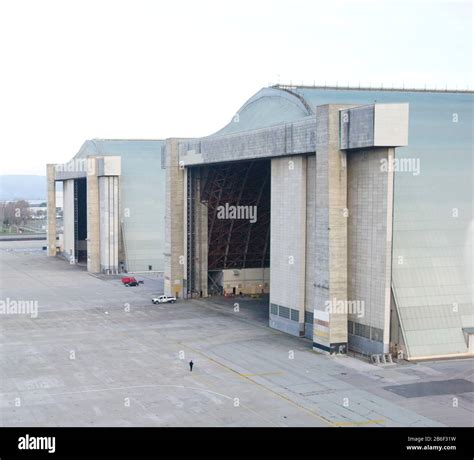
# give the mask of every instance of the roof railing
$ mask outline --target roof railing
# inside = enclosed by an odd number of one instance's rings
[[[397,92],[401,91],[406,92],[425,92],[448,93],[467,93],[472,94],[474,91],[468,88],[464,89],[453,89],[446,86],[444,89],[436,88],[428,88],[425,84],[425,88],[407,87],[404,86],[400,87],[393,87],[381,85],[382,86],[362,86],[359,84],[358,86],[342,85],[342,86],[336,83],[336,85],[319,85],[315,83],[312,85],[300,84],[302,85],[292,84],[283,84],[279,83],[269,86],[272,88],[280,89],[288,91],[303,89],[314,89],[337,90],[349,90],[372,91],[390,91]]]

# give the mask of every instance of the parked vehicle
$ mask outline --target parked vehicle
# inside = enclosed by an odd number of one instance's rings
[[[127,287],[132,286],[137,286],[140,284],[144,284],[144,281],[142,280],[137,280],[136,278],[132,277],[123,277],[121,280],[123,284]]]
[[[175,303],[177,299],[174,297],[163,295],[159,295],[161,296],[153,296],[152,299],[153,304],[171,303]]]

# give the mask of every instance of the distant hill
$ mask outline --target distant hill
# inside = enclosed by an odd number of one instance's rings
[[[46,176],[32,175],[0,175],[0,201],[9,201],[22,199],[29,200],[46,200]]]

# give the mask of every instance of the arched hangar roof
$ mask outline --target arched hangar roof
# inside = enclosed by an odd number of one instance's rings
[[[312,109],[303,97],[284,89],[276,88],[263,88],[247,101],[238,111],[230,122],[223,128],[213,135],[224,135],[268,127],[274,125],[298,120],[314,114]]]

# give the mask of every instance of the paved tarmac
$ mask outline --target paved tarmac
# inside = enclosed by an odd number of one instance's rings
[[[382,368],[351,357],[329,357],[313,352],[309,341],[272,330],[267,325],[265,305],[260,300],[212,298],[207,300],[180,301],[173,305],[152,305],[151,294],[161,293],[163,283],[158,274],[138,275],[145,280],[144,286],[125,288],[118,279],[103,279],[87,274],[83,267],[73,266],[59,258],[47,258],[38,241],[0,243],[0,300],[12,310],[15,301],[26,301],[23,313],[0,313],[0,426],[357,426],[474,426],[473,360],[461,360],[403,364]],[[192,373],[187,363],[192,359],[195,365]],[[233,311],[237,301],[240,311]]]

